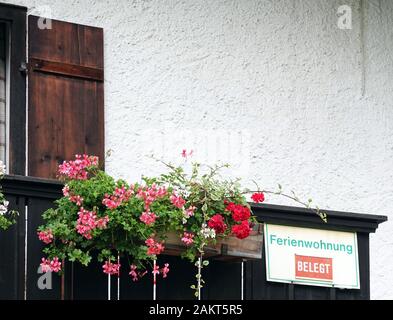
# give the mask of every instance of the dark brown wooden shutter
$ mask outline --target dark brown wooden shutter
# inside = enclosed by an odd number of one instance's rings
[[[28,97],[28,175],[47,178],[55,178],[58,166],[63,160],[73,159],[75,154],[87,154],[99,156],[102,164],[104,160],[104,90],[103,29],[65,22],[52,20],[52,29],[40,29],[38,22],[39,17],[29,16],[29,45],[28,54],[29,60]]]

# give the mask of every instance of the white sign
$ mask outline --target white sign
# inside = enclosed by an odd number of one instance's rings
[[[265,234],[264,232],[267,281],[342,288],[360,289],[359,270],[357,238],[357,234],[353,232],[344,232],[316,229],[285,226],[279,225],[265,224]]]

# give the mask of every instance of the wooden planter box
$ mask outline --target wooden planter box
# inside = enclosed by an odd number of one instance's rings
[[[216,244],[212,244],[205,247],[205,257],[217,260],[233,261],[240,260],[253,260],[262,258],[263,232],[263,224],[256,224],[253,229],[251,235],[247,238],[242,240],[232,236],[224,239],[218,239]],[[179,256],[187,247],[182,243],[178,234],[174,233],[169,233],[165,245],[165,249],[164,254],[168,255]]]

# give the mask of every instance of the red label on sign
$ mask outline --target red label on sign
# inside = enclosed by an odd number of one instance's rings
[[[295,268],[296,272],[295,274],[296,278],[302,278],[317,279],[328,280],[333,281],[333,271],[332,258],[326,258],[309,256],[295,255]]]

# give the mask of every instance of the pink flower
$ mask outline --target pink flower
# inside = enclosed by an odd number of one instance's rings
[[[158,265],[157,265],[153,267],[153,269],[152,273],[158,275],[160,273],[159,269],[160,270]]]
[[[39,240],[45,242],[43,243],[48,244],[52,242],[53,240],[53,235],[51,230],[49,229],[45,231],[42,231],[38,232],[38,236]]]
[[[50,260],[43,258],[41,260],[41,264],[40,264],[42,272],[49,272],[51,271],[50,264]]]
[[[188,154],[186,149],[183,149],[181,155],[183,158],[191,157],[193,153],[193,150],[191,150]]]
[[[155,221],[157,217],[154,212],[143,212],[141,216],[140,215],[140,220],[146,224],[147,225],[153,224]]]
[[[80,210],[78,213],[79,219],[78,217],[76,228],[77,232],[87,239],[91,239],[92,238],[91,234],[93,230],[97,228],[101,229],[105,229],[109,221],[109,217],[107,216],[99,219],[98,220],[95,212],[86,210],[84,208],[80,208]]]
[[[43,258],[42,257],[41,267],[42,272],[49,272],[54,271],[52,272],[57,272],[61,271],[61,262],[59,262],[58,257],[55,257],[51,260]]]
[[[137,197],[143,200],[145,205],[145,210],[149,212],[151,204],[158,199],[164,197],[167,193],[167,191],[165,187],[157,187],[156,183],[151,185],[153,186],[149,187],[139,188],[137,192]]]
[[[137,266],[133,264],[130,267],[131,270],[130,270],[129,274],[134,282],[137,281],[145,275],[146,275],[147,271],[146,270],[142,272],[138,272],[137,270]]]
[[[163,278],[166,278],[167,277],[167,273],[170,271],[169,266],[169,264],[167,263],[165,263],[164,268],[161,269],[161,271]]]
[[[103,272],[107,274],[114,275],[116,274],[119,275],[120,269],[121,264],[111,263],[110,261],[106,261],[104,265],[102,266],[103,270]]]
[[[136,270],[137,268],[136,266],[132,264],[130,267],[131,269],[129,273],[130,276],[131,274],[132,279],[134,282],[138,280],[138,275]]]
[[[159,255],[164,249],[165,248],[162,243],[157,242],[152,238],[150,238],[146,240],[145,243],[148,247],[147,254],[150,255]]]
[[[61,269],[61,262],[59,262],[58,257],[54,257],[52,261],[50,263],[50,267],[53,272],[59,272]]]
[[[81,206],[83,202],[84,198],[78,195],[70,195],[69,198],[70,201],[74,203],[78,206]]]
[[[107,208],[112,210],[117,208],[118,204],[116,201],[112,200],[108,197],[111,197],[108,195],[106,195],[104,196],[109,198],[105,198],[102,200],[102,204],[106,206]]]
[[[81,196],[77,195],[73,195],[70,191],[70,189],[68,185],[64,185],[66,186],[62,189],[63,195],[64,197],[68,197],[71,202],[75,203],[79,206],[81,206],[83,202],[83,198]]]
[[[174,193],[172,196],[171,194],[170,200],[172,204],[178,208],[182,208],[186,202],[181,196],[176,196]]]
[[[125,186],[121,186],[123,187],[116,187],[112,195],[105,194],[105,197],[102,202],[106,207],[112,210],[115,209],[123,203],[129,200],[129,198],[133,195],[134,189],[133,191],[134,186],[130,186],[130,188],[126,189]]]
[[[186,232],[184,232],[183,237],[182,236],[181,241],[187,245],[187,246],[191,245],[194,242],[193,237],[194,239],[194,234]]]
[[[150,246],[154,246],[155,242],[156,241],[152,238],[148,238],[145,242],[146,245],[150,247]]]
[[[186,218],[189,218],[194,215],[194,210],[195,212],[196,208],[195,206],[190,206],[189,208],[185,210],[184,214]]]
[[[160,253],[164,250],[164,246],[163,245],[159,243],[152,247],[149,247],[147,253],[149,255],[157,255],[162,254]]]
[[[64,197],[68,197],[69,196],[69,192],[70,190],[68,185],[65,185],[62,190],[63,194]]]
[[[83,155],[75,155],[75,161],[64,161],[63,164],[59,165],[59,175],[70,179],[81,180],[87,180],[88,176],[87,168],[94,166],[98,166],[98,157],[94,156],[89,156],[85,154]]]
[[[104,217],[97,220],[96,221],[96,227],[99,229],[105,229],[107,226],[108,221],[109,223],[109,217],[107,216]]]

